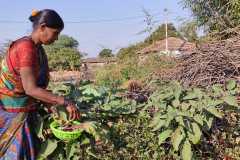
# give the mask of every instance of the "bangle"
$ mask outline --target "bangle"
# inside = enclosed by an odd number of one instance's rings
[[[75,105],[73,104],[75,103],[70,100],[66,98],[64,98],[64,106],[73,105]]]

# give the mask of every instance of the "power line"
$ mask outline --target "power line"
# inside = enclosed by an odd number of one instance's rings
[[[97,23],[112,22],[118,22],[131,20],[135,20],[140,19],[146,17],[143,15],[139,16],[125,17],[121,18],[107,19],[100,19],[90,20],[86,20],[70,21],[63,21],[66,23],[75,24],[90,23]],[[21,23],[19,24],[26,23],[31,23],[27,21],[10,20],[0,20],[0,23],[12,23],[16,24]],[[156,16],[162,14],[158,12],[158,13],[153,14],[152,16]]]

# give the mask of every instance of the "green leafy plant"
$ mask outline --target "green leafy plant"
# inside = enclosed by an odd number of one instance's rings
[[[94,147],[92,141],[106,143],[109,141],[109,128],[107,124],[110,119],[120,117],[123,115],[127,115],[135,113],[139,107],[135,101],[123,99],[115,94],[119,91],[117,90],[104,87],[98,87],[94,85],[89,83],[84,83],[82,82],[78,85],[74,85],[70,83],[60,83],[56,85],[50,85],[49,89],[53,90],[53,93],[64,96],[75,101],[77,106],[79,107],[80,112],[82,112],[81,117],[80,124],[76,124],[72,123],[72,121],[68,119],[65,108],[62,106],[58,106],[52,107],[53,114],[44,114],[45,118],[40,117],[41,119],[41,125],[37,127],[37,134],[42,137],[43,145],[39,156],[45,158],[53,156],[60,158],[55,154],[60,154],[57,152],[61,152],[65,153],[60,155],[64,158],[79,157],[75,154],[76,148],[70,147],[69,143],[75,146],[80,145],[87,145],[86,151],[90,156],[95,157],[92,150]],[[53,136],[49,137],[44,136],[43,131],[49,130],[49,126],[53,121],[57,122],[58,124],[57,128],[60,130],[69,132],[81,129],[81,133],[80,137],[70,142],[65,142]],[[64,149],[58,149],[60,145]],[[54,145],[54,147],[48,148]]]
[[[194,151],[193,146],[201,142],[201,138],[204,132],[208,132],[211,128],[215,118],[222,118],[223,114],[220,108],[226,105],[234,107],[237,109],[238,105],[235,96],[234,96],[237,92],[237,86],[235,81],[230,81],[226,84],[226,88],[220,85],[214,85],[211,91],[207,92],[199,88],[187,89],[182,88],[178,83],[172,83],[167,87],[153,93],[149,100],[148,105],[143,109],[146,110],[150,107],[154,106],[157,111],[156,112],[149,126],[152,127],[153,131],[158,132],[159,145],[169,142],[171,143],[173,151],[181,154],[181,157],[185,160],[191,159],[194,155]]]
[[[54,118],[48,114],[44,114],[40,117],[39,124],[36,128],[38,135],[42,140],[42,147],[39,157],[43,159],[47,158],[60,160],[71,159],[150,159],[181,159],[216,158],[213,155],[222,148],[221,143],[225,140],[233,140],[235,145],[235,137],[239,135],[237,126],[231,129],[232,126],[227,126],[232,133],[227,133],[219,134],[220,129],[215,137],[216,130],[220,122],[224,121],[228,112],[237,114],[238,105],[236,99],[239,91],[239,87],[235,81],[230,81],[224,85],[217,84],[212,86],[212,88],[207,90],[198,88],[184,88],[176,82],[165,83],[150,83],[155,90],[151,95],[147,103],[139,104],[135,101],[120,96],[124,90],[99,86],[89,83],[81,83],[77,85],[67,83],[63,84],[53,85],[50,87],[56,94],[60,94],[76,101],[81,113],[81,118],[80,123],[85,125],[82,126],[83,131],[80,137],[72,142],[68,142],[60,140],[51,135],[46,136],[49,130],[49,125]],[[226,151],[222,152],[223,157],[238,157],[237,147],[225,146]],[[216,148],[211,151],[211,155],[200,155],[206,151],[202,148],[206,145],[211,145]],[[59,113],[63,120],[67,122],[67,114],[59,107]],[[219,142],[214,139],[224,135],[228,136],[219,138]],[[50,150],[48,146],[53,146]],[[238,123],[236,119],[234,123]]]

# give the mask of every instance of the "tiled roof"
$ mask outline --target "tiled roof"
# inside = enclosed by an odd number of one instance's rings
[[[168,50],[171,51],[179,51],[185,53],[191,53],[196,47],[197,46],[193,43],[188,42],[179,38],[173,37],[169,37],[168,40]],[[164,40],[157,41],[153,44],[137,52],[140,54],[148,54],[148,53],[164,51],[166,50],[166,39],[162,39]]]

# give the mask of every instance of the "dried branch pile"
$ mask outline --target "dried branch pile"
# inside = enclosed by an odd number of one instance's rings
[[[169,80],[177,80],[181,82],[185,86],[197,86],[206,87],[213,84],[218,83],[223,83],[229,79],[235,79],[240,76],[240,37],[236,37],[226,40],[202,45],[191,54],[183,57],[180,59],[179,63],[173,71],[171,68],[171,71],[164,75],[159,75],[161,78]]]

